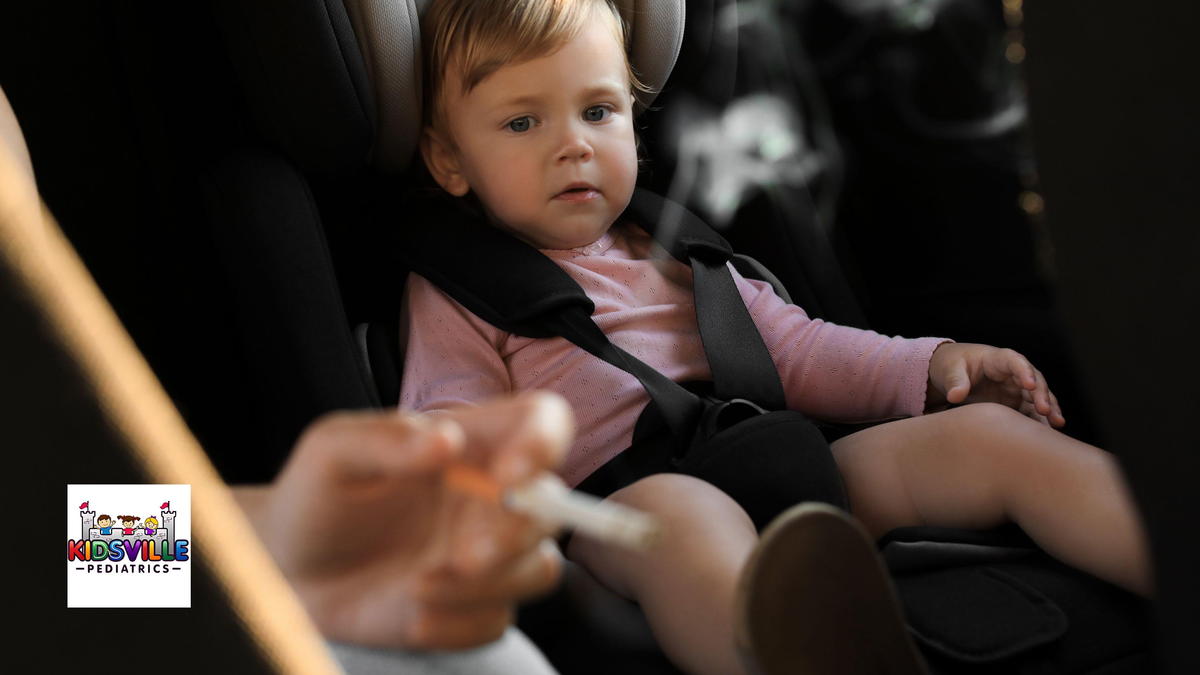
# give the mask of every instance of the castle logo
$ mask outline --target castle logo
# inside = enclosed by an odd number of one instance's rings
[[[67,607],[190,607],[192,549],[190,542],[190,485],[80,485],[67,485]]]

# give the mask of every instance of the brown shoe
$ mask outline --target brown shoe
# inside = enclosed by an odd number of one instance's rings
[[[743,663],[752,675],[923,675],[928,672],[905,626],[895,592],[865,528],[843,511],[825,504],[806,503],[793,507],[776,518],[763,532],[742,573],[737,590],[735,638]]]

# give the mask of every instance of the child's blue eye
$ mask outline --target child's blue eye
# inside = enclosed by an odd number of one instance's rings
[[[584,117],[587,121],[594,122],[598,122],[603,120],[609,112],[607,108],[603,106],[593,106],[585,110]]]
[[[524,117],[517,118],[509,122],[508,125],[509,129],[515,132],[524,132],[530,129],[531,119],[527,116],[522,116]]]

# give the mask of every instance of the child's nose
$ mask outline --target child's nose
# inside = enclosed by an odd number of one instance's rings
[[[563,140],[558,156],[560,162],[589,160],[594,155],[594,150],[587,138],[585,133],[575,125],[570,125],[567,130],[566,136]]]

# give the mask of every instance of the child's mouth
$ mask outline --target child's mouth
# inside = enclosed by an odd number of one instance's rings
[[[556,195],[555,199],[564,201],[577,202],[589,201],[600,196],[600,192],[592,187],[581,186],[583,187],[573,187],[563,191]]]

